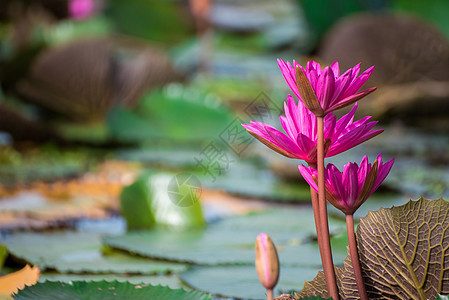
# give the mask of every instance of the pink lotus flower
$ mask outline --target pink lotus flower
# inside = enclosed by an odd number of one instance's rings
[[[87,18],[93,14],[95,10],[95,5],[94,0],[70,0],[68,9],[70,14],[71,18],[78,20],[86,19]]]
[[[252,121],[248,124],[241,124],[247,131],[264,144],[273,150],[287,157],[304,160],[309,163],[315,163],[317,159],[316,155],[317,147],[317,117],[311,112],[299,101],[297,106],[292,96],[288,95],[286,104],[284,101],[285,116],[280,116],[281,124],[287,135],[279,131],[273,127],[262,122]],[[357,103],[350,112],[337,121],[335,115],[329,113],[324,119],[325,156],[330,157],[345,151],[383,132],[383,130],[371,130],[377,123],[377,121],[369,122],[372,117],[368,116],[355,122],[353,121],[355,112],[357,108]]]
[[[349,163],[344,166],[342,174],[333,164],[328,164],[325,171],[325,176],[326,198],[332,205],[346,214],[353,214],[368,198],[380,185],[384,180],[390,171],[394,162],[394,158],[386,163],[382,163],[382,156],[380,153],[373,165],[368,163],[367,156],[364,156],[359,167],[356,163]],[[299,165],[299,171],[312,188],[318,191],[316,180],[317,176],[317,171],[310,167]]]
[[[363,97],[374,91],[376,87],[371,88],[358,92],[358,91],[366,82],[373,72],[374,66],[370,67],[359,76],[360,68],[360,64],[358,64],[341,75],[338,62],[334,62],[330,67],[326,67],[322,69],[319,63],[312,61],[308,62],[305,70],[301,65],[293,60],[293,66],[288,62],[278,59],[278,63],[283,75],[294,94],[313,112],[318,116],[323,116],[330,112],[347,106],[357,101]],[[306,99],[301,96],[297,80],[298,76],[300,77],[299,81],[301,92],[303,96],[315,99]],[[308,94],[307,86],[310,86],[314,90]],[[306,77],[310,83],[308,85]],[[295,70],[299,67],[300,70]]]

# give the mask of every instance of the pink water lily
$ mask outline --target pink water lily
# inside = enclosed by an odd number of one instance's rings
[[[325,171],[325,176],[326,198],[332,205],[346,214],[353,214],[368,198],[380,185],[384,180],[390,171],[394,162],[394,158],[384,164],[382,161],[382,156],[380,153],[373,165],[369,164],[367,156],[364,156],[359,166],[355,163],[349,163],[345,165],[342,173],[332,164],[328,164]],[[316,184],[317,171],[310,167],[299,165],[299,171],[312,188],[318,191],[317,182]]]
[[[360,68],[360,63],[349,69],[341,75],[338,62],[334,62],[330,67],[321,68],[320,64],[314,61],[308,61],[305,69],[299,64],[293,60],[293,65],[278,58],[278,63],[284,77],[294,94],[311,110],[318,116],[324,116],[330,112],[352,104],[375,90],[376,87],[371,88],[358,92],[360,88],[364,85],[372,73],[375,66],[370,67],[359,76]],[[297,72],[296,68],[299,68],[306,76],[315,94],[313,99],[304,99],[301,94],[297,84],[306,85],[298,81],[298,74],[304,76]],[[309,105],[317,100],[318,111]]]
[[[311,112],[300,102],[296,105],[295,101],[292,96],[288,95],[286,104],[284,101],[285,116],[280,116],[281,124],[286,134],[265,123],[255,121],[251,121],[250,124],[241,124],[246,130],[260,141],[273,150],[287,157],[304,160],[309,163],[315,163],[317,159],[316,155],[317,147],[317,117]],[[328,157],[338,154],[358,145],[363,142],[383,132],[383,130],[370,130],[379,122],[375,121],[369,122],[372,117],[368,116],[354,122],[354,115],[357,108],[357,103],[349,113],[345,115],[337,121],[336,115],[328,114],[324,119],[325,156]]]

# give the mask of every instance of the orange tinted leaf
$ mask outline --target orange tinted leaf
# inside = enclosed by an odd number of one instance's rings
[[[0,294],[6,295],[18,292],[19,289],[23,289],[26,285],[29,286],[36,284],[39,278],[40,272],[39,268],[36,266],[31,267],[27,265],[20,270],[10,274],[0,277]]]

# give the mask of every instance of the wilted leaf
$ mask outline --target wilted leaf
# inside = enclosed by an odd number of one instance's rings
[[[382,208],[378,211],[369,213],[367,217],[362,218],[356,232],[360,260],[369,298],[396,299],[429,299],[436,298],[439,293],[449,294],[449,276],[447,266],[449,262],[449,214],[449,203],[442,199],[436,200],[427,200],[422,198],[417,201],[411,201],[404,205],[387,209]],[[336,275],[341,297],[345,299],[359,299],[349,255],[342,268],[336,267]],[[320,271],[313,281],[305,283],[305,287],[298,297],[303,296],[318,295],[327,296],[324,274]]]
[[[88,299],[101,299],[105,300],[114,299],[146,299],[175,300],[183,299],[184,300],[207,300],[212,298],[204,293],[196,291],[186,291],[183,289],[174,290],[167,287],[146,285],[142,284],[136,285],[125,282],[121,283],[116,281],[110,282],[103,281],[101,282],[95,282],[75,281],[70,284],[58,282],[49,282],[39,283],[32,287],[22,290],[13,298],[17,300],[40,299],[71,299],[75,300]]]
[[[20,289],[22,289],[27,285],[32,285],[36,283],[39,279],[40,271],[37,266],[29,267],[31,266],[27,265],[20,270],[10,274],[0,277],[0,294],[5,295],[10,294],[16,292]]]

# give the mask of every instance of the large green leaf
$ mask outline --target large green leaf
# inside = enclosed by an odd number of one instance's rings
[[[135,109],[131,110],[124,108],[115,108],[108,116],[107,123],[112,137],[124,142],[137,142],[150,141],[152,146],[157,141],[164,141],[167,143],[185,143],[189,142],[198,145],[198,142],[215,139],[218,139],[219,134],[233,121],[234,117],[226,107],[220,106],[216,99],[211,101],[211,96],[199,91],[186,88],[178,84],[171,84],[161,91],[155,91],[146,95]]]
[[[109,18],[114,24],[120,32],[130,35],[141,37],[153,41],[169,43],[174,43],[179,42],[188,37],[193,33],[193,24],[192,19],[183,14],[183,9],[179,6],[177,2],[160,0],[117,0],[109,2],[106,8],[106,13]]]
[[[120,253],[111,252],[103,254],[101,250],[101,236],[96,233],[78,233],[63,231],[64,232],[46,233],[17,233],[0,241],[0,243],[4,244],[12,255],[33,264],[38,265],[41,270],[50,269],[54,269],[60,272],[81,273],[117,273],[140,274],[157,274],[170,272],[175,273],[181,272],[187,269],[185,265],[164,262],[154,261]]]
[[[293,265],[315,267],[321,265],[317,244],[311,242],[311,238],[314,234],[313,212],[305,206],[302,213],[299,207],[297,211],[292,209],[281,209],[271,212],[231,218],[211,225],[205,230],[176,231],[160,230],[132,232],[119,236],[106,237],[103,242],[109,246],[148,257],[198,264],[254,264],[254,247],[255,239],[260,232],[266,232],[273,239],[279,250],[281,263],[285,265]],[[342,222],[334,221],[332,227],[334,232],[341,230]],[[341,262],[346,254],[338,251],[334,260]]]
[[[266,291],[259,280],[254,266],[216,266],[212,267],[195,267],[181,275],[182,280],[194,288],[217,295],[248,299],[266,299],[265,295]],[[282,266],[279,281],[275,289],[275,294],[279,294],[293,290],[297,290],[301,288],[301,282],[316,273],[316,268],[303,268]]]
[[[369,213],[367,217],[362,218],[356,233],[359,254],[364,278],[367,288],[369,298],[396,299],[435,299],[439,293],[444,294],[449,293],[449,271],[447,267],[449,263],[449,253],[448,249],[449,237],[449,203],[442,199],[436,200],[427,200],[422,198],[417,201],[411,201],[404,205],[387,209],[382,208],[378,211]],[[345,299],[358,299],[358,294],[349,255],[342,268],[336,267],[337,280],[340,290],[341,297]],[[320,272],[312,282],[306,282],[303,291],[297,296],[323,295],[327,296],[323,272]]]
[[[109,281],[128,282],[134,284],[142,284],[160,285],[169,287],[173,289],[177,289],[186,286],[181,283],[181,281],[178,276],[174,275],[141,275],[119,274],[71,274],[52,272],[42,272],[39,278],[39,282],[52,281],[57,281],[69,283],[76,281]]]
[[[114,299],[140,299],[177,300],[181,299],[186,300],[203,300],[212,299],[209,295],[196,291],[186,291],[182,289],[173,290],[167,287],[146,285],[142,284],[136,285],[125,282],[123,283],[115,281],[111,282],[101,281],[103,282],[94,282],[76,281],[71,283],[49,282],[39,283],[31,287],[27,287],[13,297],[17,300],[40,299],[55,299],[92,300],[101,299],[105,300]]]

